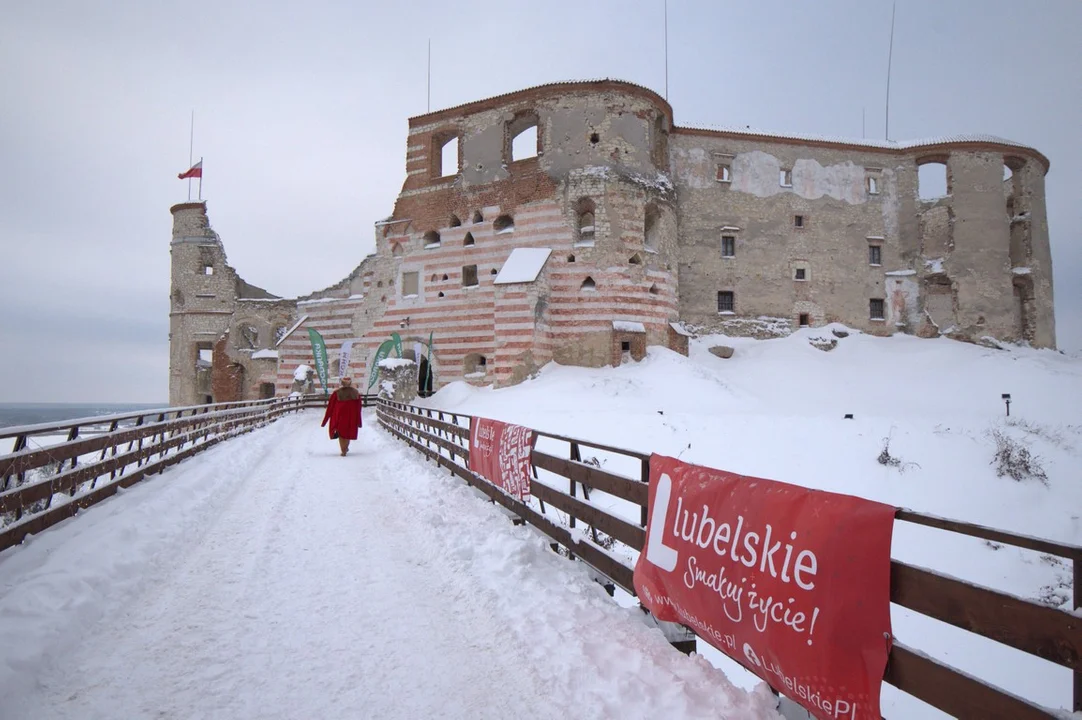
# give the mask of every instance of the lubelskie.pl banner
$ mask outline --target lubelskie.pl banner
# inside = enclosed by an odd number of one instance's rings
[[[693,465],[655,454],[650,457],[649,518],[646,543],[634,570],[634,585],[641,601],[658,619],[686,624],[702,638],[730,656],[818,718],[846,718],[850,720],[880,720],[879,693],[891,643],[890,602],[890,553],[894,508],[881,503]]]
[[[536,438],[535,432],[530,428],[472,416],[471,421],[469,449],[470,449],[468,468],[522,502],[530,496],[531,462],[532,451]]]

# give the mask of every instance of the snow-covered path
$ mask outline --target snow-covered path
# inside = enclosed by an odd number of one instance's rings
[[[617,607],[578,565],[559,558],[533,530],[514,526],[488,502],[379,430],[372,415],[349,456],[342,459],[312,413],[286,418],[243,438],[225,443],[0,556],[0,718],[330,718],[775,717],[773,697],[762,687],[748,695],[700,658],[683,657],[643,623],[639,612]]]

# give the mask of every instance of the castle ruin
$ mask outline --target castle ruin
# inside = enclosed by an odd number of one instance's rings
[[[396,331],[424,381],[431,368],[435,389],[454,381],[503,386],[523,381],[547,362],[597,367],[643,358],[649,344],[687,352],[687,328],[743,335],[838,322],[877,336],[903,333],[978,341],[984,337],[1055,348],[1052,275],[1044,186],[1049,160],[1032,148],[991,136],[946,137],[917,142],[857,141],[675,126],[671,105],[649,89],[625,82],[603,80],[544,85],[410,118],[406,152],[406,178],[391,216],[375,224],[376,249],[338,284],[298,299],[283,299],[246,282],[227,264],[223,243],[211,227],[205,202],[184,202],[171,208],[170,404],[181,405],[288,394],[298,365],[313,363],[306,328],[315,327],[326,339],[331,374],[348,373],[365,385],[376,348]],[[918,167],[943,164],[947,195],[927,201],[918,197]],[[346,339],[355,339],[350,368],[338,368],[337,351]],[[430,369],[424,345],[434,337]]]

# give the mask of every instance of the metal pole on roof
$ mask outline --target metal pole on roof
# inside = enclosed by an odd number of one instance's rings
[[[885,135],[885,140],[889,140],[889,109],[890,87],[890,82],[892,55],[893,41],[896,7],[896,1],[892,6],[892,18],[888,56],[888,67],[886,89]]]

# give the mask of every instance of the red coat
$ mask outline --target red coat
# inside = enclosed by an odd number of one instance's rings
[[[359,392],[353,387],[340,387],[330,395],[321,427],[326,425],[330,422],[329,433],[332,439],[337,436],[351,440],[356,440],[358,436],[358,430],[361,426],[361,398]]]

